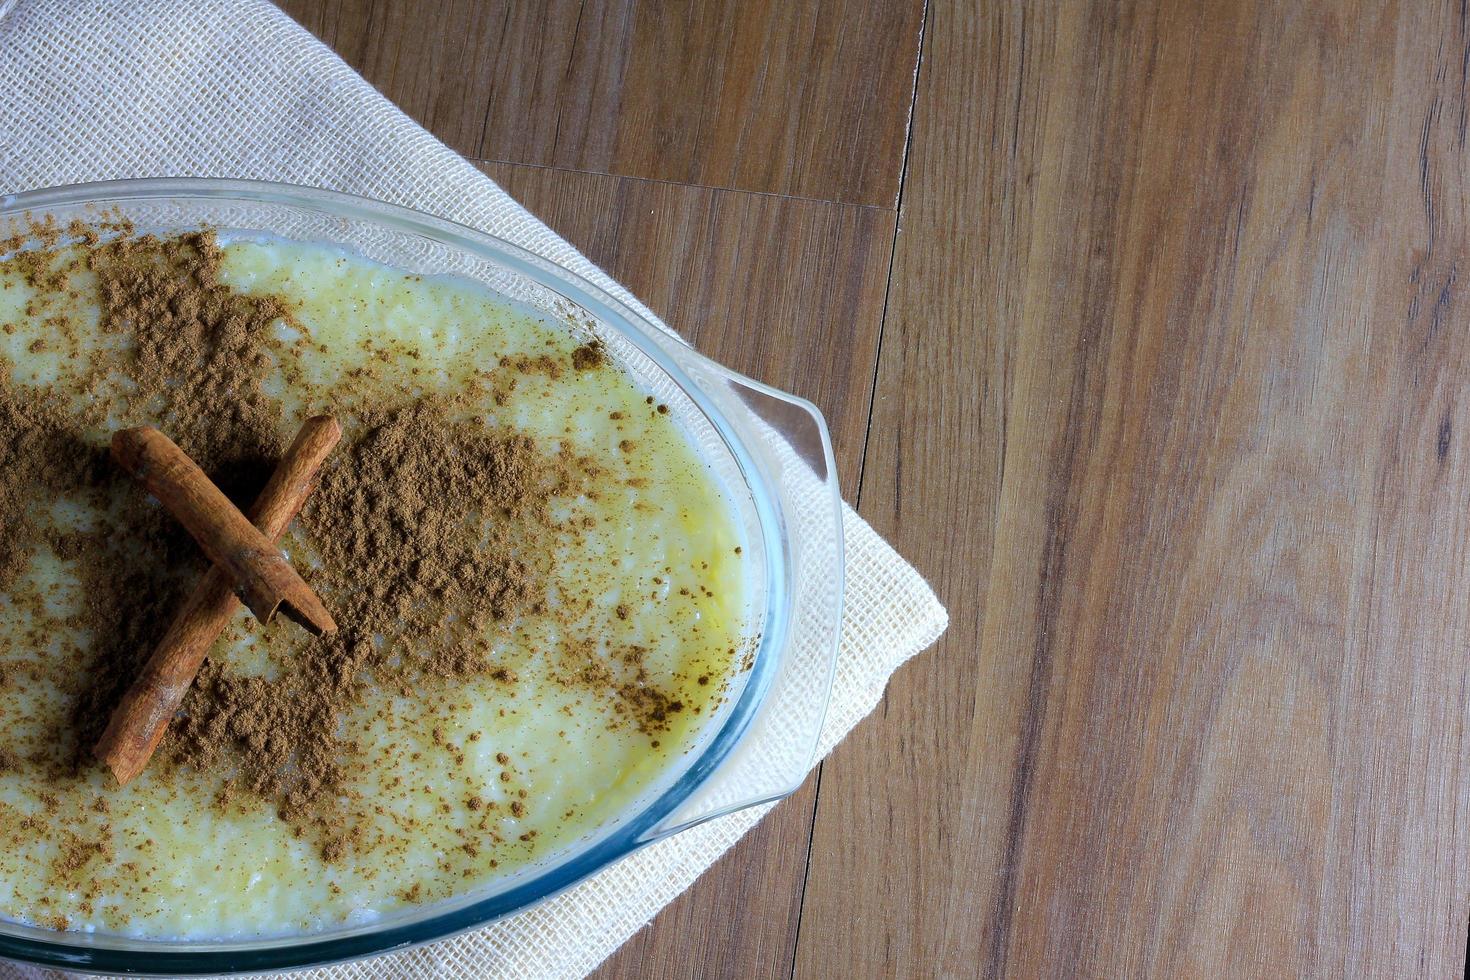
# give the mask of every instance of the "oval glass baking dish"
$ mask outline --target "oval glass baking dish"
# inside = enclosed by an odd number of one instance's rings
[[[719,815],[784,796],[798,787],[812,761],[829,696],[840,625],[843,567],[840,503],[828,430],[814,406],[717,365],[587,279],[509,242],[409,209],[333,192],[261,182],[191,179],[150,179],[77,185],[0,197],[0,237],[25,231],[30,221],[51,216],[59,224],[125,219],[142,231],[173,232],[212,226],[224,236],[277,238],[341,249],[404,272],[468,280],[523,307],[595,335],[641,388],[668,405],[679,427],[724,487],[748,547],[752,655],[723,706],[702,725],[690,746],[630,804],[584,837],[516,872],[450,900],[385,913],[373,922],[292,936],[222,941],[161,941],[95,933],[59,932],[0,920],[0,956],[69,969],[168,975],[285,969],[357,958],[431,941],[486,924],[546,900],[646,844]]]

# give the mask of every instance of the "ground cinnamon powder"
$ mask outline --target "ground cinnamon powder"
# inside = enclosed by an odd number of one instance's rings
[[[147,402],[160,427],[234,497],[253,498],[282,451],[280,409],[262,390],[273,364],[263,342],[276,321],[290,318],[286,305],[274,296],[243,294],[219,282],[221,253],[213,232],[201,231],[164,238],[122,235],[87,250],[85,261],[97,278],[101,311],[100,328],[107,333],[126,333],[131,341],[130,402]]]
[[[360,677],[370,674],[379,684],[419,685],[424,677],[453,678],[502,670],[489,655],[492,626],[540,604],[544,572],[511,555],[511,527],[520,534],[552,524],[545,504],[579,475],[564,460],[540,453],[527,437],[489,431],[479,421],[455,418],[453,401],[431,398],[365,417],[349,444],[325,465],[320,485],[302,514],[302,526],[322,562],[313,578],[336,610],[341,630],[292,652],[289,669],[276,679],[236,676],[219,664],[207,664],[184,707],[184,717],[173,729],[172,750],[177,759],[202,768],[234,762],[249,791],[279,799],[282,818],[314,825],[325,834],[324,852],[336,853],[348,828],[336,807],[318,805],[341,793],[348,748],[339,734],[341,713],[358,700]]]

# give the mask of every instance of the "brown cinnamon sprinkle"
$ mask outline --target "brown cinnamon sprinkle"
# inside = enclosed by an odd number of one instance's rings
[[[602,344],[596,340],[578,347],[572,351],[571,359],[574,369],[581,371],[596,369],[606,363],[606,354]]]
[[[162,752],[176,766],[231,774],[220,805],[265,801],[296,828],[313,832],[330,861],[362,845],[346,780],[361,753],[342,718],[372,690],[451,691],[463,677],[491,677],[512,696],[519,678],[513,665],[497,661],[492,644],[529,617],[575,617],[587,607],[549,608],[544,590],[555,541],[582,531],[557,520],[549,503],[595,486],[598,465],[476,420],[472,400],[429,397],[371,411],[355,420],[295,530],[293,547],[321,562],[312,574],[343,629],[331,638],[264,639],[276,671],[266,676],[245,675],[223,660],[207,661]],[[292,322],[289,306],[276,297],[242,294],[220,283],[220,248],[208,231],[163,239],[124,232],[76,250],[42,250],[6,261],[40,292],[33,315],[55,318],[58,337],[75,330],[59,300],[78,271],[96,275],[103,331],[128,341],[122,380],[99,372],[86,380],[95,398],[81,407],[0,381],[0,521],[13,532],[0,540],[0,593],[7,589],[41,547],[77,562],[88,598],[80,626],[95,637],[70,680],[74,711],[49,745],[5,757],[3,766],[43,765],[56,781],[75,779],[114,705],[205,564],[191,540],[106,461],[106,449],[81,436],[107,406],[117,422],[161,424],[234,500],[248,504],[269,475],[291,425],[262,387],[273,367],[267,340],[276,321]],[[558,652],[561,683],[602,696],[630,731],[661,733],[685,705],[651,683],[636,647],[602,653],[589,640],[575,639]],[[566,355],[509,356],[485,379],[482,397],[513,389],[518,378],[598,369],[607,361],[599,344],[587,344]],[[52,527],[34,505],[67,493],[123,502],[105,531],[75,531]],[[529,804],[516,800],[510,812],[523,816]],[[625,602],[616,618],[633,616]],[[487,811],[497,804],[472,797]]]
[[[275,321],[290,318],[285,303],[274,297],[242,294],[218,282],[221,254],[213,233],[202,231],[168,238],[120,236],[85,252],[85,263],[98,278],[102,331],[128,333],[134,351],[128,377],[138,388],[128,401],[162,403],[149,414],[231,497],[248,499],[270,473],[270,463],[283,451],[280,410],[261,387],[272,366],[263,340]]]
[[[339,611],[340,632],[292,653],[292,668],[277,680],[236,676],[212,662],[205,667],[174,731],[175,758],[203,768],[226,764],[232,755],[249,790],[279,800],[282,818],[312,823],[331,837],[343,831],[336,814],[316,804],[341,792],[345,760],[338,722],[341,712],[359,699],[359,675],[370,674],[380,683],[420,684],[426,676],[447,679],[495,671],[487,629],[541,603],[537,571],[510,556],[510,527],[549,530],[548,500],[578,476],[559,458],[546,459],[526,437],[492,433],[476,421],[451,421],[451,402],[425,399],[399,410],[368,415],[352,444],[324,467],[318,490],[302,514],[303,525],[319,552],[323,568],[314,575]]]

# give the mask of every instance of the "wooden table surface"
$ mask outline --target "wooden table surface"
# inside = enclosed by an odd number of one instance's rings
[[[485,170],[715,358],[816,401],[831,422],[845,496],[934,583],[953,620],[945,638],[896,674],[884,703],[795,795],[602,968],[601,977],[1173,976],[1449,976],[1463,972],[1470,910],[1470,673],[1470,395],[1470,302],[1462,280],[1470,274],[1470,22],[1460,1],[1072,0],[768,2],[288,0],[285,7],[414,117]]]

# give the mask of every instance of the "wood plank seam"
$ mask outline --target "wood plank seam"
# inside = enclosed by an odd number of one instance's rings
[[[567,61],[562,73],[564,78],[570,76],[575,65],[578,50],[577,46],[581,36],[581,27],[586,8],[585,0],[578,5],[578,12],[568,53]],[[557,159],[560,145],[562,112],[563,108],[559,103],[551,145],[551,159]],[[485,141],[489,133],[489,115],[492,103],[487,105],[487,111],[478,149],[483,154]],[[508,24],[510,9],[508,4],[506,19]]]
[[[924,0],[920,21],[917,56],[911,87],[909,107],[905,122],[905,139],[901,157],[898,187],[894,208],[897,218],[891,243],[884,296],[873,360],[873,375],[858,468],[857,482],[853,494],[853,508],[860,508],[868,447],[871,431],[885,331],[888,316],[897,243],[902,218],[903,194],[907,179],[908,160],[913,139],[913,123],[924,59],[924,44],[929,14],[929,0]],[[818,762],[815,776],[816,784],[806,842],[806,861],[802,876],[796,927],[792,940],[790,980],[795,980],[802,922],[805,914],[806,889],[810,876],[814,835],[821,802],[822,777],[826,766],[826,759]]]

